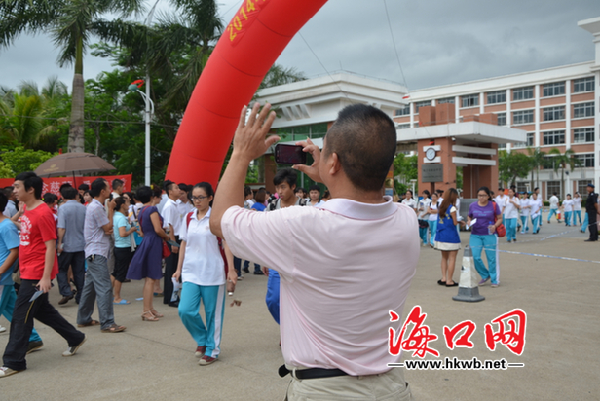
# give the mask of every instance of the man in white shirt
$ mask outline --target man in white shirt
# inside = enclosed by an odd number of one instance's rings
[[[541,195],[540,196],[540,191],[539,187],[535,187],[537,188],[534,188],[534,194],[536,195],[537,201],[541,202],[541,207],[539,211],[539,217],[538,221],[539,225],[538,227],[542,227],[543,223],[543,199]]]
[[[401,315],[419,255],[417,215],[412,209],[383,196],[384,181],[393,162],[396,138],[393,120],[376,107],[357,104],[344,108],[324,138],[322,151],[308,139],[297,143],[313,156],[314,164],[292,166],[330,189],[332,199],[320,207],[288,207],[268,213],[257,213],[242,209],[243,185],[248,164],[261,155],[278,140],[277,136],[266,137],[276,116],[267,103],[257,117],[260,105],[255,104],[246,123],[244,107],[234,141],[234,149],[216,195],[210,219],[211,232],[225,238],[233,253],[268,266],[281,274],[281,318],[282,352],[285,363],[280,369],[280,376],[291,372],[292,378],[287,391],[287,399],[380,399],[409,400],[411,395],[400,368],[390,368],[388,364],[400,362],[400,355],[391,355],[388,346],[388,333],[393,328],[398,334],[403,323],[398,319],[389,320],[389,311]]]
[[[180,201],[180,190],[178,185],[171,181],[166,181],[164,185],[164,189],[167,193],[168,199],[165,204],[162,212],[163,220],[163,227],[168,234],[171,241],[180,244],[179,233],[184,215],[179,207]],[[179,254],[179,247],[169,244],[171,255],[165,259],[164,292],[163,303],[173,307],[177,307],[179,302],[171,302],[171,298],[173,289],[172,276],[177,269]]]
[[[531,203],[527,192],[523,192],[521,198],[520,204],[521,204],[520,214],[521,220],[521,234],[524,234],[529,231],[528,220],[529,222],[529,217],[531,210]]]
[[[506,201],[508,197],[504,194],[504,190],[503,188],[499,188],[498,190],[498,194],[495,199],[495,201],[498,207],[502,210],[503,216],[503,222],[504,220],[504,209],[506,205]]]
[[[557,214],[559,205],[559,199],[556,192],[554,192],[552,197],[550,197],[549,202],[549,211],[547,221],[548,224],[550,224],[550,219],[553,215],[557,215],[557,222],[560,223],[560,221]]]
[[[17,210],[15,199],[16,201],[16,196],[14,193],[14,187],[10,186],[3,189],[4,195],[8,198],[8,202],[3,213],[3,215],[9,218],[10,219],[15,215],[18,213],[18,208]]]

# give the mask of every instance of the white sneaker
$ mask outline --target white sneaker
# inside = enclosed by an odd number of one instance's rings
[[[17,373],[19,373],[19,371],[14,370],[7,367],[2,366],[1,368],[0,366],[0,378],[8,377]]]
[[[0,333],[6,332],[7,329],[5,327],[1,326],[0,327]]]

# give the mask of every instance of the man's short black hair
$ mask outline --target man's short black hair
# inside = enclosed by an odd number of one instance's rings
[[[553,196],[556,196],[557,194],[557,192],[553,192]]]
[[[103,178],[96,178],[93,182],[91,186],[90,195],[94,198],[98,197],[102,191],[108,187],[108,185],[107,181]]]
[[[117,178],[112,181],[112,189],[115,190],[122,186],[123,186],[124,182],[123,180]]]
[[[2,192],[8,198],[6,199],[10,199],[12,196],[14,191],[14,187],[12,186],[8,186],[4,188]]]
[[[309,192],[315,190],[319,191],[320,193],[320,189],[319,185],[315,184],[309,187]]]
[[[42,179],[37,174],[32,171],[24,172],[17,175],[15,179],[17,181],[21,181],[23,184],[26,191],[33,187],[34,193],[35,199],[40,200],[42,197],[42,192],[44,183]]]
[[[289,185],[291,189],[295,190],[297,179],[297,174],[295,170],[290,168],[285,168],[278,171],[275,176],[273,180],[275,186],[280,185],[284,180]]]
[[[69,185],[62,188],[61,187],[60,193],[62,197],[66,200],[73,200],[77,198],[78,192],[75,188]]]
[[[48,192],[43,196],[43,201],[46,203],[53,203],[57,201],[58,199],[58,198],[55,194]]]
[[[372,106],[360,104],[355,104],[346,107],[339,112],[338,117],[325,136],[326,145],[324,151],[324,156],[328,157],[331,153],[336,153],[343,170],[350,180],[358,189],[369,192],[380,191],[383,187],[386,178],[394,159],[394,155],[396,147],[396,132],[392,119],[381,110]]]
[[[8,198],[6,196],[3,191],[0,191],[0,213],[3,213],[5,210],[6,206],[8,202]]]
[[[137,190],[135,194],[136,198],[137,199],[144,204],[149,203],[152,198],[153,194],[153,190],[148,186],[143,186],[138,189]]]
[[[81,184],[78,186],[78,190],[88,191],[90,190],[90,186],[89,185],[84,183],[85,184]]]
[[[175,182],[169,180],[165,180],[167,181],[164,181],[163,187],[165,191],[167,194],[168,196],[170,189],[171,191],[174,184],[175,186]]]

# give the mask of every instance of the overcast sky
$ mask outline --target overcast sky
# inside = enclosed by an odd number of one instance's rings
[[[386,0],[401,68],[396,58],[384,0],[329,0],[315,17],[299,31],[307,43],[296,34],[277,62],[286,67],[295,67],[309,78],[343,69],[359,74],[407,84],[409,90],[426,88],[586,61],[594,60],[594,47],[591,34],[577,26],[578,20],[600,17],[600,0],[572,0],[568,1],[532,0],[479,1],[473,0]],[[22,35],[11,48],[0,50],[0,85],[14,89],[23,80],[34,80],[41,86],[53,74],[71,87],[73,68],[59,68],[56,63],[57,52],[48,36],[40,34],[34,37]],[[84,64],[84,78],[88,79],[113,68],[107,60],[87,55]],[[241,5],[242,0],[220,0],[220,11],[226,25]],[[169,9],[167,0],[160,0],[160,6],[163,11]]]

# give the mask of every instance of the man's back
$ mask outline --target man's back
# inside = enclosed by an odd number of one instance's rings
[[[109,235],[105,234],[103,226],[110,223],[102,204],[95,198],[87,207],[84,227],[85,249],[85,256],[88,257],[95,254],[101,255],[108,259],[110,246]]]
[[[281,312],[282,350],[286,364],[294,366],[329,368],[339,368],[352,375],[378,374],[389,370],[388,363],[397,362],[399,357],[390,355],[387,348],[390,309],[401,315],[411,279],[414,274],[419,255],[419,243],[417,219],[413,209],[388,200],[381,204],[370,204],[335,198],[319,208],[291,207],[269,213],[244,213],[242,208],[231,208],[225,214],[222,221],[223,233],[231,249],[281,273]],[[396,329],[402,324],[395,321]],[[273,235],[280,240],[272,241]]]
[[[58,216],[57,227],[65,229],[65,234],[63,240],[63,251],[68,252],[79,252],[84,250],[85,246],[84,229],[86,212],[87,208],[77,201],[75,200],[69,200],[58,208]]]

